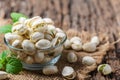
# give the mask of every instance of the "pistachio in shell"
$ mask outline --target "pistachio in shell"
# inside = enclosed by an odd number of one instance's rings
[[[38,49],[44,49],[52,47],[51,46],[51,42],[48,40],[46,39],[42,39],[38,41],[35,45]]]
[[[70,52],[67,54],[67,58],[68,62],[73,63],[75,63],[77,60],[78,59],[76,54],[74,52]]]
[[[65,66],[62,71],[62,76],[66,78],[67,79],[72,80],[76,77],[76,73],[73,68],[69,66]]]
[[[51,65],[49,66],[47,66],[42,69],[44,70],[42,70],[45,75],[48,75],[55,74],[59,71],[58,70],[57,66]]]

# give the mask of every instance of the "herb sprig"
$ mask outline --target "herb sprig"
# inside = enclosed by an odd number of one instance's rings
[[[20,60],[13,56],[12,56],[10,51],[8,50],[3,51],[0,55],[0,68],[1,70],[5,70],[7,72],[12,74],[16,74],[20,72],[22,69],[22,64]]]

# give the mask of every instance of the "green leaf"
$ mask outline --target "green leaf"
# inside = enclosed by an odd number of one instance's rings
[[[0,58],[3,59],[7,57],[7,55],[11,53],[9,50],[7,50],[3,51],[0,55]]]
[[[3,69],[3,64],[0,64],[0,69]]]
[[[22,64],[20,60],[15,58],[11,58],[6,65],[6,72],[10,73],[15,74],[19,73],[22,69]]]
[[[1,26],[0,29],[0,35],[2,33],[6,33],[11,32],[12,26],[13,25],[9,24],[7,25]]]
[[[24,17],[27,18],[24,14],[13,12],[12,11],[11,15],[10,15],[13,21],[13,22],[17,22],[18,21],[20,17]]]

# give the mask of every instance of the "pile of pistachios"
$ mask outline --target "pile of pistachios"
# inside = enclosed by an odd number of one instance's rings
[[[12,28],[12,32],[10,33],[5,34],[5,38],[6,40],[10,45],[11,46],[18,49],[22,49],[23,50],[18,50],[11,48],[10,48],[12,52],[16,53],[18,58],[22,60],[24,62],[29,64],[36,63],[44,63],[49,61],[53,58],[61,53],[63,49],[63,46],[56,47],[56,46],[61,44],[61,42],[65,39],[66,35],[61,29],[54,26],[54,22],[49,18],[42,18],[38,16],[35,17],[27,19],[23,17],[19,18],[19,21],[18,21],[14,23]],[[52,48],[55,47],[54,49]],[[42,51],[43,50],[45,51]]]

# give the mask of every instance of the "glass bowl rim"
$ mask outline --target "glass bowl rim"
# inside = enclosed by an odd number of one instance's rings
[[[58,43],[58,45],[47,48],[43,49],[39,49],[40,51],[44,51],[54,49],[62,45],[63,43],[64,45],[64,41],[65,42],[67,38],[67,34],[64,32],[62,32],[66,35],[65,36],[60,43],[59,45]],[[8,47],[16,50],[25,51],[24,49],[16,48],[10,45],[9,43],[5,38],[4,36],[4,42]]]

